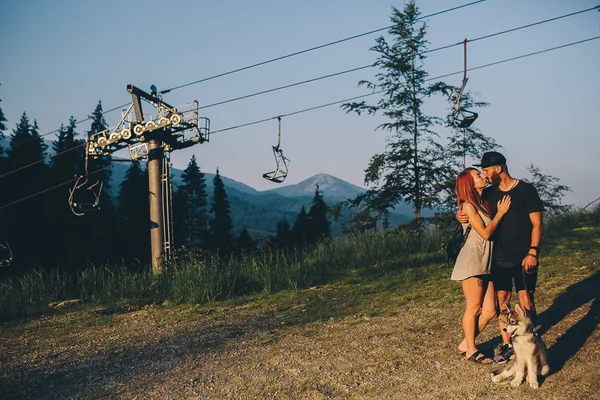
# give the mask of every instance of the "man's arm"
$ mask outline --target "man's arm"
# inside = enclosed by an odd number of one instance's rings
[[[530,246],[539,248],[541,242],[543,226],[543,219],[542,212],[534,212],[529,214],[530,220],[533,226],[531,235],[531,239]],[[539,252],[534,249],[530,249],[527,256],[523,259],[522,264],[526,272],[528,272],[536,267],[538,263],[537,257]]]

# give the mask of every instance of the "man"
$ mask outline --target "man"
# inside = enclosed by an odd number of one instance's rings
[[[505,195],[511,195],[511,207],[496,229],[491,239],[494,243],[493,257],[491,269],[492,278],[497,295],[500,311],[509,310],[513,281],[517,292],[520,305],[531,312],[535,323],[535,316],[534,293],[537,281],[537,272],[539,249],[542,233],[543,220],[542,216],[543,204],[535,188],[530,184],[510,176],[504,156],[497,152],[488,152],[483,155],[480,164],[475,165],[482,168],[482,174],[491,185],[484,189],[482,198],[487,201],[495,215],[498,201]],[[499,317],[498,322],[503,343],[498,355],[493,360],[499,363],[503,363],[509,360],[514,353],[510,339],[510,335],[502,331],[505,322]],[[460,209],[456,219],[466,222],[465,214],[461,214]]]

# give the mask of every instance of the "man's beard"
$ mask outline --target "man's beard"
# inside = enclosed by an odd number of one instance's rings
[[[499,174],[495,172],[494,172],[488,180],[489,183],[493,185],[498,186],[501,180],[501,178]]]

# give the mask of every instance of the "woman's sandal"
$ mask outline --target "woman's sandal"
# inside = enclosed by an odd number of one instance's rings
[[[488,357],[487,357],[482,353],[478,350],[470,356],[467,360],[473,362],[480,364],[492,364],[494,360]]]

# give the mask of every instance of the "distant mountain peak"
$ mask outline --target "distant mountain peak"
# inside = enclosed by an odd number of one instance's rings
[[[328,174],[324,173],[320,173],[304,180],[294,185],[290,185],[269,190],[268,192],[276,193],[288,197],[313,196],[317,188],[323,193],[325,200],[336,199],[334,200],[353,198],[364,191],[364,189]]]

